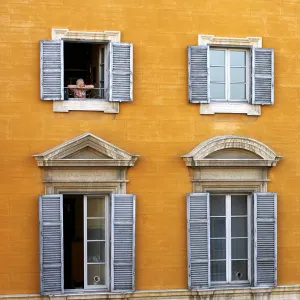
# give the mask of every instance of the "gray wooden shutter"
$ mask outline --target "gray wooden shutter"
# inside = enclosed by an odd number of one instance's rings
[[[188,239],[188,285],[189,289],[193,289],[206,288],[210,286],[210,255],[209,238],[210,234],[209,209],[209,193],[192,193],[187,195],[187,227],[188,231],[187,235]]]
[[[254,193],[254,286],[276,286],[277,282],[277,228],[276,224],[277,212],[277,197],[276,193]]]
[[[64,86],[63,88],[64,81],[63,68],[64,63],[63,58],[63,40],[41,40],[40,43],[40,96],[42,100],[64,100]]]
[[[274,49],[260,48],[253,48],[252,51],[252,104],[257,104],[270,105],[274,103]]]
[[[112,291],[135,291],[135,195],[131,194],[112,194],[111,201],[111,287]]]
[[[130,43],[119,43],[113,42],[110,43],[109,58],[109,101],[117,101],[124,102],[133,100],[133,45]]]
[[[63,200],[63,195],[41,195],[39,199],[39,217],[40,239],[40,289],[42,295],[57,294],[62,294],[64,287],[64,283],[63,248],[63,208],[62,204]]]
[[[210,94],[209,79],[209,46],[188,46],[188,84],[189,102],[194,103],[209,103]]]

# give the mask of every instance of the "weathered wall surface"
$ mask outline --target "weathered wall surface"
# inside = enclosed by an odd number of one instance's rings
[[[39,293],[38,213],[37,196],[44,191],[40,172],[32,155],[46,150],[85,132],[90,132],[132,153],[137,153],[142,156],[128,174],[128,192],[137,194],[136,281],[136,289],[183,289],[187,287],[186,222],[186,209],[185,194],[192,189],[188,170],[180,157],[204,140],[213,136],[226,134],[243,135],[263,142],[284,157],[270,175],[269,191],[278,192],[278,281],[280,285],[300,282],[300,187],[299,183],[300,163],[299,153],[300,139],[300,99],[300,41],[299,37],[300,3],[295,0],[221,0],[104,0],[0,0],[0,77],[1,87],[0,112],[0,279],[0,294]],[[51,101],[39,101],[39,39],[51,39],[51,28],[65,28],[90,31],[121,30],[122,41],[134,43],[134,102],[120,104],[120,114],[111,115],[98,112],[53,113]],[[263,37],[263,47],[275,48],[275,106],[262,107],[262,116],[228,115],[203,116],[199,114],[199,105],[187,104],[187,45],[197,45],[197,37],[199,33],[236,37],[259,36]]]

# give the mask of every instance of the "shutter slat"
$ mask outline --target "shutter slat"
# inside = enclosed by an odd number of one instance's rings
[[[270,105],[274,103],[274,49],[260,48],[253,48],[252,53],[252,104],[257,104]]]
[[[40,91],[41,95],[40,96],[42,100],[63,100],[63,80],[64,82],[63,73],[63,40],[44,40],[40,42]]]
[[[133,291],[135,288],[135,195],[129,194],[112,194],[111,228],[112,232],[111,240],[111,273],[112,279],[111,281],[112,291]]]
[[[209,241],[209,193],[192,193],[187,195],[187,215],[188,237],[188,281],[189,289],[207,288],[210,284],[210,264]]]
[[[41,195],[39,199],[39,214],[40,236],[40,289],[42,295],[55,294],[61,294],[63,291],[63,269],[64,271],[63,262],[63,222],[62,195]]]
[[[275,286],[277,283],[277,228],[276,224],[277,212],[277,198],[275,193],[254,193],[254,249],[255,253],[254,262],[254,277],[255,279],[254,286]]]
[[[110,43],[109,56],[110,71],[109,78],[109,101],[118,101],[123,102],[132,101],[133,99],[132,91],[133,87],[133,45],[130,43]]]
[[[189,98],[189,102],[194,103],[208,103],[209,101],[209,70],[208,56],[209,46],[188,46],[188,80]]]

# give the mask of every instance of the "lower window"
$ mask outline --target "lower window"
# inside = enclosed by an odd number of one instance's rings
[[[249,283],[251,276],[251,266],[250,262],[251,244],[251,231],[250,202],[249,195],[245,194],[228,194],[222,195],[211,194],[210,199],[210,264],[211,268],[210,273],[212,284]]]

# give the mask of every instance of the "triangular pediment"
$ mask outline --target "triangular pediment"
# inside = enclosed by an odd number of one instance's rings
[[[38,162],[38,166],[44,167],[51,166],[121,166],[133,166],[139,155],[131,154],[120,148],[90,133],[86,133],[40,154],[34,155],[34,156]]]

